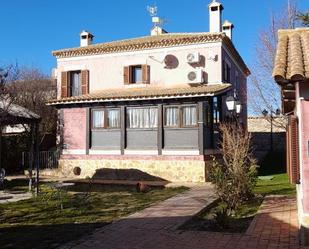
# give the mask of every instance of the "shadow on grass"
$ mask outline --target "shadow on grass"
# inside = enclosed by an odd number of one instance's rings
[[[4,228],[0,228],[0,248],[7,249],[30,249],[35,248],[46,249],[55,248],[68,242],[78,239],[79,237],[91,234],[96,229],[104,226],[110,223],[99,223],[77,224],[72,223],[72,224],[39,225],[31,225],[17,226]]]

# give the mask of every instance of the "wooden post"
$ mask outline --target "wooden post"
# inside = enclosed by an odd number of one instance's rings
[[[34,124],[31,124],[30,127],[30,134],[31,132],[30,139],[31,142],[30,147],[30,156],[29,154],[30,158],[29,171],[29,191],[33,190],[32,189],[33,182],[32,181],[32,171],[34,167],[33,162],[34,162],[33,158],[34,154],[34,135],[35,133],[34,128]]]
[[[35,123],[34,126],[34,158],[34,163],[36,170],[36,195],[38,195],[39,191],[39,169],[40,165],[39,164],[39,123]]]
[[[3,128],[0,124],[0,171],[2,168],[2,130]]]
[[[120,139],[121,139],[120,143],[121,155],[124,155],[124,151],[126,147],[126,110],[125,106],[121,106],[120,108],[121,124],[121,134]]]
[[[204,148],[205,150],[204,141],[204,112],[204,102],[200,101],[202,102],[198,102],[198,135],[199,153],[200,155],[204,155]]]
[[[90,108],[88,108],[90,107],[86,108],[86,155],[89,155],[90,139]]]
[[[162,155],[163,141],[163,106],[164,105],[160,104],[158,106],[158,124],[157,139],[158,155]]]

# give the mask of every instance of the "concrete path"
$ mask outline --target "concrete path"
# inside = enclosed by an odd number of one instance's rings
[[[264,201],[262,206],[246,233],[242,234],[234,234],[197,231],[181,231],[175,229],[181,224],[187,220],[195,213],[199,211],[205,204],[214,199],[213,195],[206,192],[207,188],[194,188],[185,194],[179,195],[159,204],[144,210],[120,221],[105,227],[99,230],[92,235],[70,244],[60,247],[64,249],[74,248],[79,249],[89,249],[93,248],[100,249],[224,249],[277,249],[281,248],[288,249],[294,249],[299,248],[297,216],[295,198],[279,197],[267,197]]]
[[[0,204],[2,204],[12,202],[16,202],[22,200],[30,199],[32,197],[32,193],[21,191],[14,191],[10,192],[6,191],[0,191]]]

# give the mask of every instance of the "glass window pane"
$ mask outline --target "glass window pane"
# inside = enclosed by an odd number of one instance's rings
[[[183,112],[183,126],[193,126],[197,124],[197,110],[196,106],[187,106],[182,108]]]
[[[135,82],[137,83],[142,82],[142,71],[141,67],[136,67],[134,68]]]
[[[120,113],[119,109],[108,109],[108,127],[111,128],[119,128],[120,126]]]
[[[178,107],[166,107],[165,110],[165,126],[178,126]]]
[[[92,127],[95,128],[104,128],[104,111],[102,110],[93,110],[92,113]]]
[[[157,117],[158,115],[157,108],[152,107],[148,107],[146,108],[128,108],[127,113],[128,127],[131,128],[156,128],[157,126]]]
[[[81,94],[81,75],[80,71],[75,71],[70,73],[70,78],[71,92],[71,96],[77,96]]]

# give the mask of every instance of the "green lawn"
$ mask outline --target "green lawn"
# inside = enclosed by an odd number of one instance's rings
[[[275,174],[277,175],[272,175],[268,177],[273,177],[272,179],[268,179],[265,177],[266,179],[259,179],[257,183],[257,185],[255,189],[255,193],[263,195],[282,195],[295,196],[296,192],[296,190],[295,185],[291,185],[289,182],[287,174]]]
[[[89,186],[72,188],[68,191],[57,191],[43,185],[41,193],[38,197],[23,201],[7,204],[0,204],[0,248],[12,248],[17,249],[21,248],[25,249],[30,248],[52,248],[91,232],[95,229],[136,211],[144,209],[154,203],[164,200],[184,191],[188,188],[176,188],[154,189],[146,193],[137,193],[134,189],[130,189],[121,187],[115,188],[97,187],[91,186],[91,192],[89,192]],[[10,187],[15,190],[25,189],[24,185],[18,183]],[[61,210],[61,203],[63,207]]]

